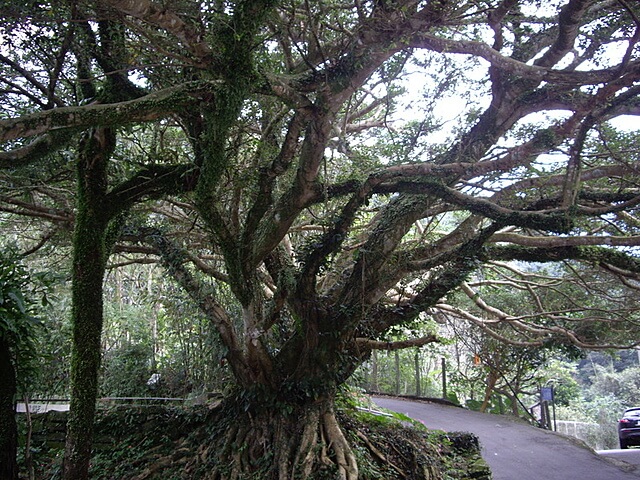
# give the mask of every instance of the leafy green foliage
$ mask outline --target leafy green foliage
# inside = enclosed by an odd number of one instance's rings
[[[38,354],[37,336],[38,330],[41,326],[41,320],[37,317],[38,307],[38,297],[46,304],[47,300],[43,293],[43,283],[38,282],[38,277],[32,274],[9,252],[2,252],[0,256],[0,336],[8,344],[13,356],[14,368],[16,369],[19,389],[24,392],[32,385],[36,374],[36,361]],[[40,276],[40,280],[46,280],[46,276]]]
[[[120,346],[107,352],[103,358],[102,366],[104,370],[102,386],[102,392],[104,396],[127,397],[135,397],[149,395],[149,389],[147,382],[151,375],[149,360],[152,356],[148,345],[125,343]]]

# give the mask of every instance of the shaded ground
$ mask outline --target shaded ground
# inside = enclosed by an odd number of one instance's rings
[[[92,478],[96,480],[197,479],[206,478],[214,463],[220,461],[217,455],[216,438],[220,431],[222,408],[210,405],[187,408],[153,406],[139,407],[124,406],[101,412],[96,426],[98,450],[92,460]],[[357,455],[362,480],[424,479],[437,480],[489,480],[489,469],[480,454],[477,438],[469,434],[448,434],[429,431],[420,425],[407,427],[408,422],[347,408],[338,417]],[[66,412],[50,412],[35,416],[36,428],[33,438],[36,480],[55,479],[59,474]]]
[[[403,413],[420,421],[430,428],[439,429],[446,431],[465,431],[474,433],[479,438],[483,456],[491,468],[494,480],[630,480],[637,480],[640,476],[633,466],[624,463],[614,464],[599,456],[580,441],[549,431],[533,427],[526,423],[512,417],[487,414],[439,404],[380,397],[376,397],[372,400],[379,406]]]

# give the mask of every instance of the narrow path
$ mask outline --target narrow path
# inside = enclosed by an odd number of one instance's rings
[[[433,403],[408,401],[394,398],[374,397],[373,402],[378,406],[407,415],[422,422],[429,428],[450,431],[467,431],[478,435],[481,444],[483,457],[492,469],[494,480],[637,480],[640,476],[640,469],[623,462],[616,464],[610,462],[576,440],[553,432],[533,427],[517,419],[511,417],[488,414]],[[640,455],[640,449],[636,452]]]

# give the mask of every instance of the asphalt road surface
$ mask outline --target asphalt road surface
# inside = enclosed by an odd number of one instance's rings
[[[634,465],[640,457],[640,449],[626,450],[626,455],[634,457],[634,461],[622,461],[599,455],[579,442],[559,434],[531,426],[520,420],[505,416],[485,414],[455,407],[425,402],[416,402],[392,398],[374,397],[373,402],[380,407],[405,414],[421,422],[430,428],[448,431],[462,431],[471,432],[477,435],[481,444],[483,457],[492,469],[493,480],[638,480],[640,476],[640,468]]]

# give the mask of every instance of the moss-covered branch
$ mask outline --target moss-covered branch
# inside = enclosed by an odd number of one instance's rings
[[[126,181],[113,188],[107,195],[107,204],[110,215],[114,216],[128,209],[143,198],[155,198],[160,196],[186,192],[192,190],[196,184],[198,172],[192,165],[157,165],[147,167]]]
[[[440,342],[440,340],[435,334],[422,337],[398,341],[379,341],[366,338],[357,338],[356,343],[359,348],[364,348],[374,350],[392,351],[405,349],[413,347],[420,347],[432,343]]]
[[[0,170],[5,169],[12,169],[27,165],[32,164],[69,144],[76,132],[75,128],[62,131],[49,132],[36,138],[28,144],[4,152],[0,151]]]
[[[227,358],[238,379],[247,381],[250,375],[232,320],[216,299],[215,292],[209,284],[199,281],[197,277],[190,272],[186,265],[189,260],[189,255],[178,246],[174,244],[158,230],[149,228],[142,228],[134,230],[130,233],[156,248],[160,254],[163,265],[167,272],[187,293],[217,329],[224,344],[228,350]]]
[[[164,117],[177,112],[186,107],[192,105],[212,96],[216,89],[216,83],[195,81],[185,83],[149,94],[138,99],[115,103],[97,104],[58,108],[6,120],[0,120],[0,141],[4,142],[20,138],[27,138],[63,129],[121,125],[153,120]]]
[[[395,325],[405,324],[417,318],[419,314],[434,306],[440,299],[460,285],[479,265],[485,250],[485,244],[498,227],[494,224],[480,231],[472,238],[441,257],[439,264],[442,267],[440,271],[418,288],[416,294],[404,304],[392,307],[385,307],[378,305],[369,312],[361,328],[363,332],[369,331],[380,333]]]
[[[500,260],[504,261],[515,260],[530,262],[555,262],[563,260],[576,260],[589,262],[595,264],[607,264],[631,272],[640,273],[640,258],[616,249],[600,246],[571,246],[549,247],[497,246],[486,247],[482,256],[484,260]]]

